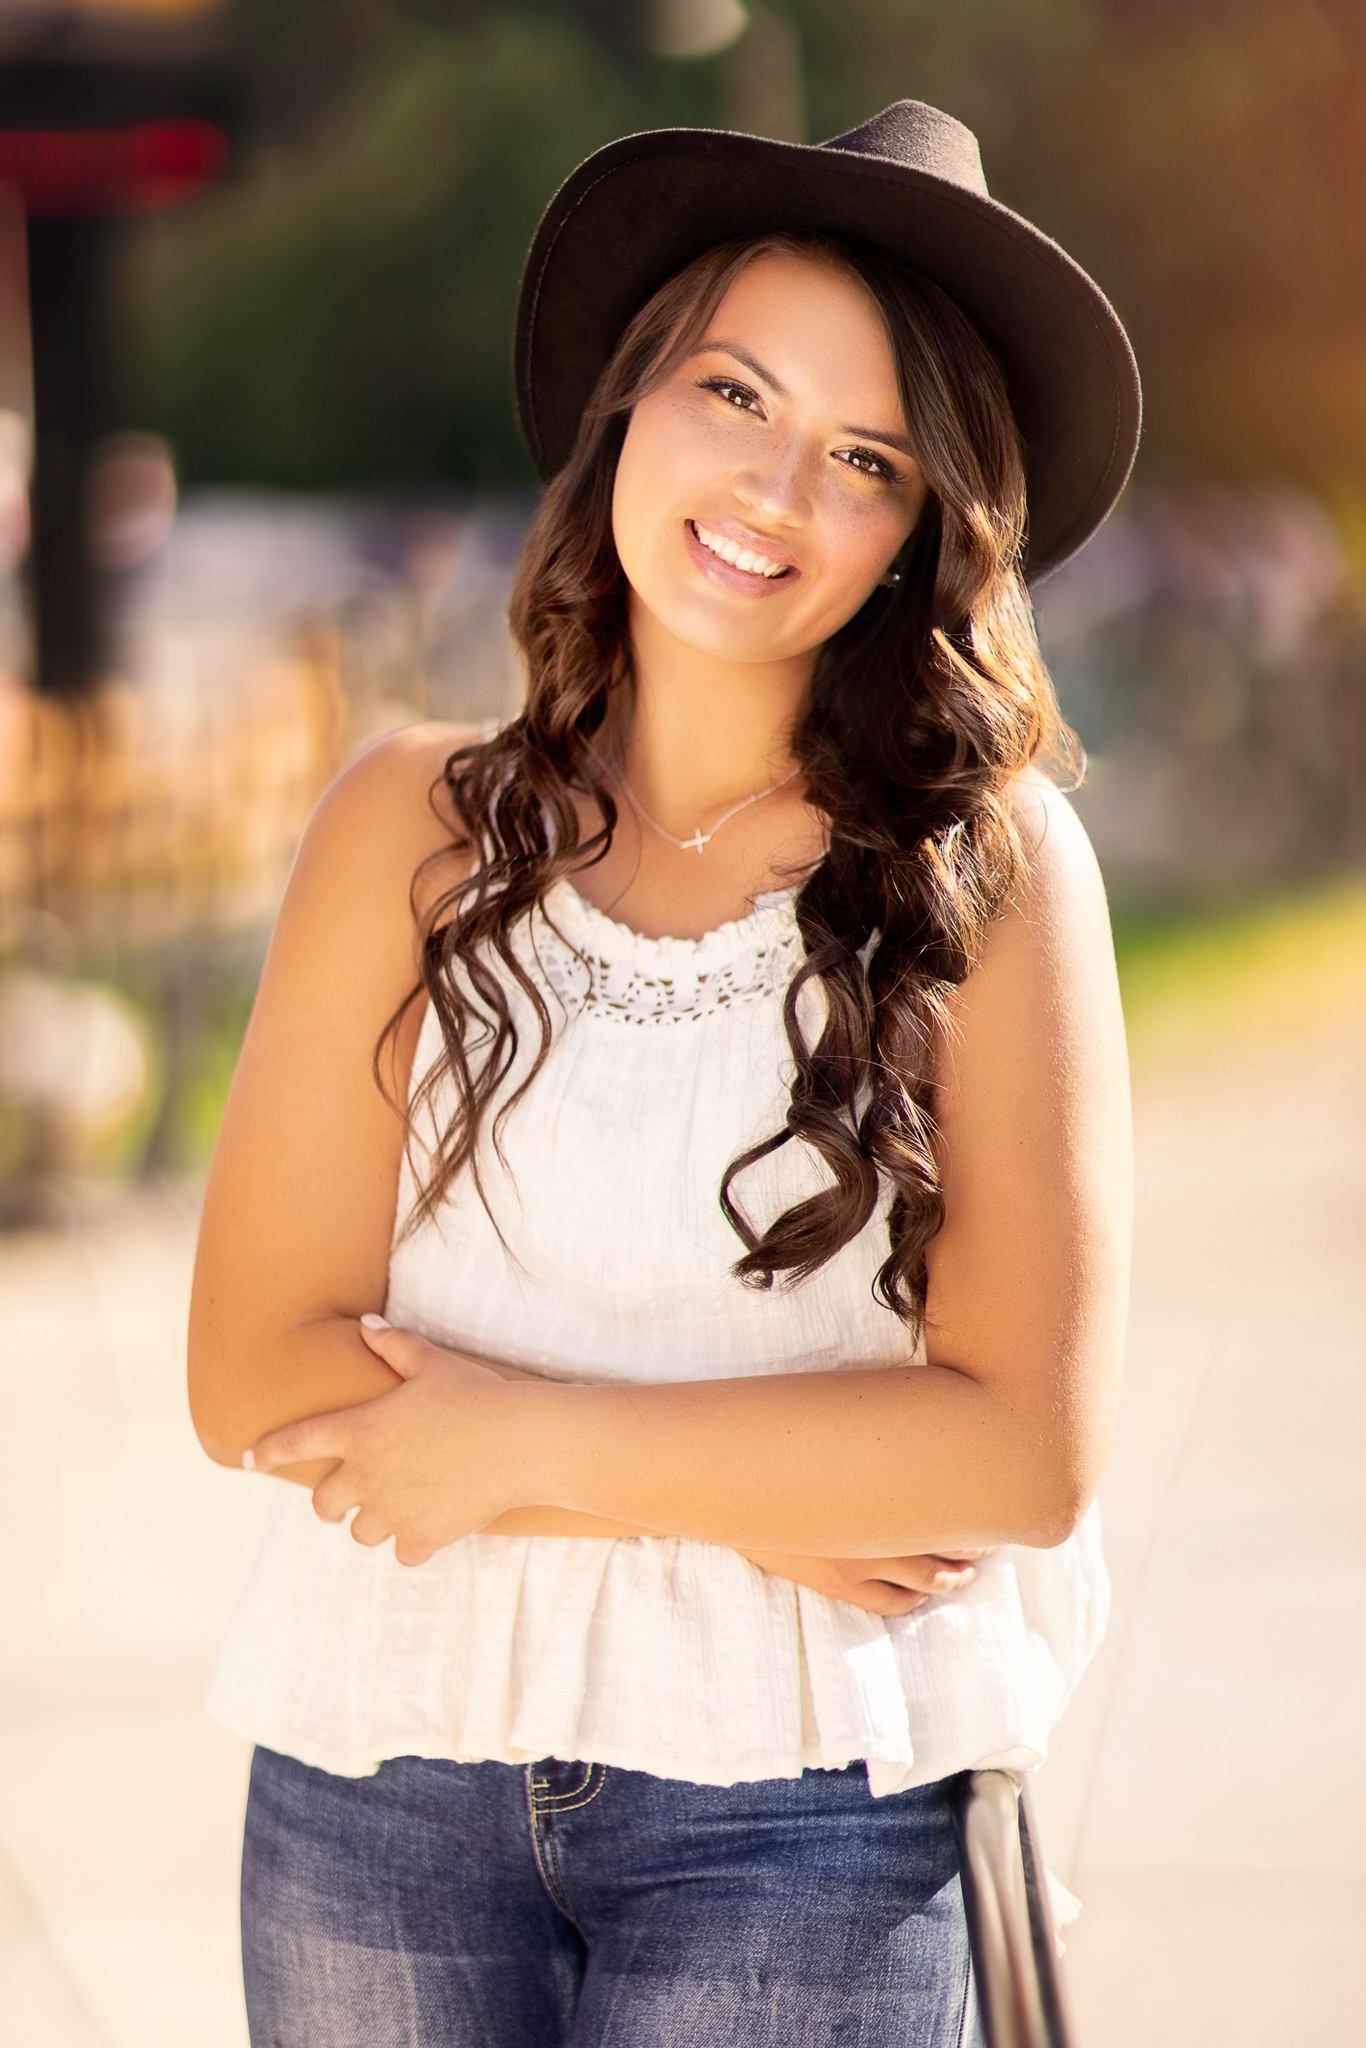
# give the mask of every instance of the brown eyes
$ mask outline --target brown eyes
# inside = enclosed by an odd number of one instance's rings
[[[898,482],[897,474],[889,462],[867,449],[855,448],[850,450],[838,451],[836,459],[843,461],[849,467],[883,481]]]
[[[885,483],[898,483],[900,479],[894,466],[885,458],[864,446],[835,451],[835,459],[859,474]],[[762,414],[762,405],[759,396],[752,388],[735,379],[726,377],[710,377],[699,380],[697,388],[715,393],[732,410]]]
[[[708,378],[700,381],[699,388],[713,391],[736,410],[757,410],[760,404],[757,394],[750,388],[732,379],[724,378]]]

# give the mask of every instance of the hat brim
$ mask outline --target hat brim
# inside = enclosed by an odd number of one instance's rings
[[[521,287],[515,346],[516,392],[521,429],[534,463],[547,480],[568,460],[587,401],[626,324],[657,288],[702,251],[734,237],[780,232],[856,237],[937,282],[974,322],[1001,364],[1025,447],[1029,511],[1028,576],[1036,580],[1072,556],[1104,520],[1127,480],[1137,447],[1141,414],[1139,376],[1123,326],[1099,287],[1058,245],[1009,208],[940,177],[884,159],[823,146],[783,143],[721,130],[653,130],[611,143],[581,164],[554,196],[533,238]]]

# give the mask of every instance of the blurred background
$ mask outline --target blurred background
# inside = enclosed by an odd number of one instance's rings
[[[1070,1960],[1083,2045],[1358,2043],[1366,2029],[1362,1942],[1361,1100],[1366,937],[1366,15],[1350,0],[155,0],[140,5],[0,3],[0,1411],[13,1467],[0,1509],[7,1622],[0,1650],[0,2048],[241,2048],[231,1896],[245,1759],[197,1708],[215,1636],[247,1569],[269,1487],[210,1469],[193,1449],[179,1386],[196,1202],[273,914],[305,816],[354,750],[406,719],[506,714],[520,690],[503,611],[535,484],[512,421],[508,337],[523,249],[554,184],[591,148],[633,128],[702,122],[800,140],[837,134],[901,94],[932,100],[977,130],[992,191],[1052,232],[1098,277],[1128,324],[1146,381],[1147,431],[1133,486],[1100,536],[1036,595],[1045,652],[1091,765],[1078,802],[1106,867],[1135,1056],[1140,1209],[1130,1380],[1106,1496],[1117,1616],[1039,1787],[1049,1858],[1086,1901]]]

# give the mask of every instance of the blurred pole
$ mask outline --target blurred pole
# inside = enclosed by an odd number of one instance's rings
[[[34,458],[31,500],[32,532],[29,572],[41,688],[65,696],[85,690],[97,677],[104,652],[98,571],[91,557],[85,487],[93,449],[114,422],[107,309],[111,225],[98,219],[34,219],[28,223],[28,276],[34,391]]]
[[[756,0],[749,7],[749,28],[721,57],[725,124],[733,129],[783,141],[806,141],[806,107],[800,34],[794,21]]]
[[[74,7],[51,0],[1,1],[0,66],[0,178],[13,192],[26,216],[34,423],[30,587],[39,689],[71,697],[97,681],[102,665],[103,582],[88,532],[87,483],[96,444],[116,424],[111,291],[120,223],[185,201],[226,171],[235,95],[219,18],[224,0],[101,0],[99,5]]]

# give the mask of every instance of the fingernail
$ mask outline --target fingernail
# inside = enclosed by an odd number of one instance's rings
[[[960,1587],[974,1576],[973,1571],[969,1568],[959,1572],[940,1572],[933,1577],[932,1586],[937,1591],[949,1591]]]
[[[392,1327],[386,1318],[381,1314],[370,1312],[361,1316],[360,1321],[363,1326],[372,1329],[388,1329]]]
[[[241,1464],[242,1469],[253,1472],[256,1468],[256,1462],[253,1450],[249,1447],[242,1453]]]

